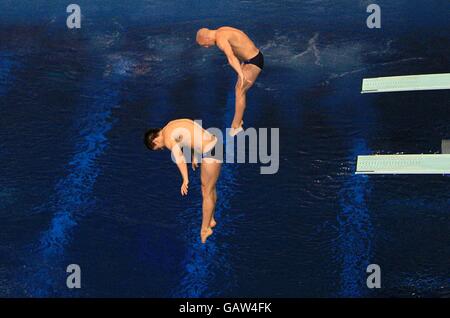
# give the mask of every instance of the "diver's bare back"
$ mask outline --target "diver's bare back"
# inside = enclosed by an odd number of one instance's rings
[[[215,137],[192,120],[190,119],[178,119],[169,122],[164,128],[163,135],[165,140],[172,140],[177,143],[181,143],[183,145],[191,148],[198,152],[202,153],[204,148],[208,146],[209,143],[214,141]],[[197,136],[203,137],[200,140],[196,140]]]
[[[229,42],[236,57],[243,61],[249,60],[258,54],[259,50],[255,45],[253,41],[242,31],[235,28],[231,27],[224,26],[217,29],[217,44],[220,49],[220,41],[225,40]]]

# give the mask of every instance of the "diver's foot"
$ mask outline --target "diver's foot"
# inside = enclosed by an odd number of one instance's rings
[[[232,127],[230,128],[229,135],[232,137],[236,136],[236,135],[244,130],[243,127],[243,121],[241,121],[240,125],[236,125],[235,127],[232,123]]]
[[[210,222],[210,228],[214,228],[217,224],[217,223],[213,218]]]
[[[213,234],[213,230],[210,228],[208,228],[204,230],[201,230],[201,242],[204,244],[205,243],[207,238],[211,235]]]

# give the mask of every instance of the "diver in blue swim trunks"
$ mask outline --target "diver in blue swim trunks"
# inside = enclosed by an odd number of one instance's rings
[[[231,126],[230,135],[234,136],[238,133],[243,130],[243,117],[246,105],[246,93],[252,87],[264,66],[264,59],[263,55],[250,38],[242,31],[235,28],[223,26],[215,30],[204,28],[197,31],[196,41],[199,45],[207,48],[215,45],[224,52],[227,57],[229,63],[238,75],[238,80],[236,84],[235,91],[236,96],[235,101],[235,114]]]

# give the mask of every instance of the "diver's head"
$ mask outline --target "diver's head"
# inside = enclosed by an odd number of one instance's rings
[[[206,28],[202,28],[197,31],[196,40],[196,42],[201,46],[207,48],[211,46],[214,46],[216,41],[215,36],[215,32]]]
[[[147,147],[148,149],[153,150],[160,150],[164,148],[164,142],[163,137],[161,132],[162,128],[150,128],[145,134],[144,139],[144,143]]]

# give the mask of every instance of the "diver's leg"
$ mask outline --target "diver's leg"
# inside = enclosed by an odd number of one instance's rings
[[[252,87],[256,79],[259,75],[261,71],[260,68],[252,64],[243,64],[242,68],[246,81],[241,88],[241,81],[239,78],[235,87],[235,112],[233,120],[230,128],[236,129],[242,126],[243,119],[244,113],[246,106],[246,94],[248,90]]]
[[[214,188],[213,195],[214,205],[214,209],[212,215],[211,221],[210,223],[210,227],[213,228],[217,225],[217,223],[214,216],[215,216],[215,210],[217,199],[217,193],[216,188]]]
[[[213,219],[213,215],[217,198],[215,192],[216,183],[220,173],[221,163],[213,159],[208,158],[204,158],[201,165],[201,182],[203,202],[202,203],[202,214],[201,239],[202,243],[205,243],[208,236],[210,236],[213,232],[211,228],[211,222]]]
[[[217,190],[215,186],[214,188],[213,194],[214,204],[215,202],[214,208],[213,215],[212,213],[212,218],[210,224],[211,228],[215,227],[217,224],[216,219],[215,221],[215,216],[217,197]]]
[[[233,129],[237,129],[241,127],[243,123],[243,117],[246,105],[246,93],[245,89],[241,86],[241,80],[239,79],[235,87],[235,111],[233,120],[231,124],[231,128]]]

